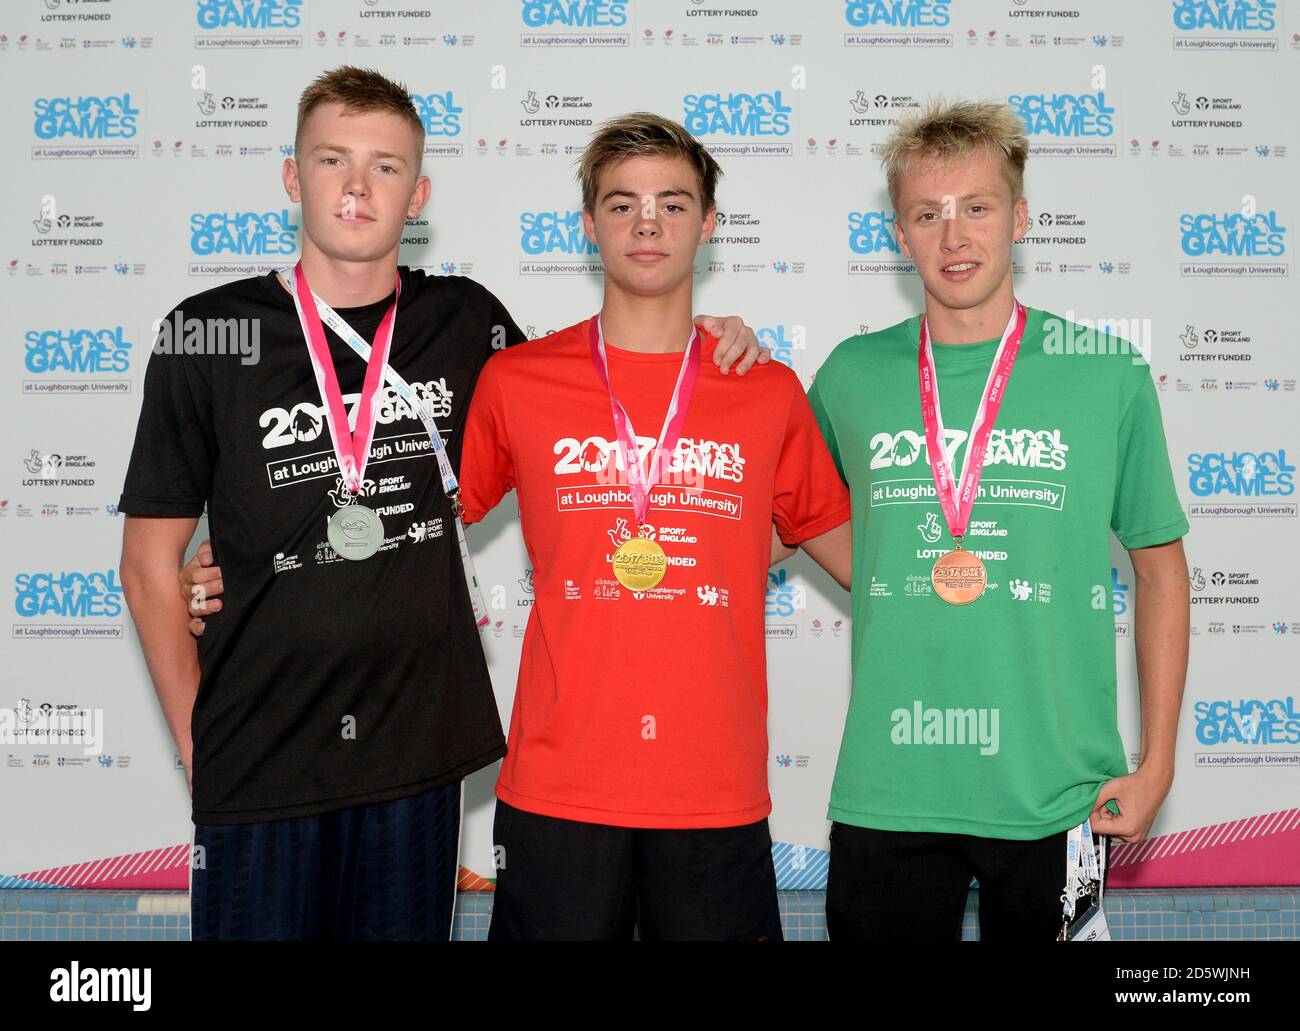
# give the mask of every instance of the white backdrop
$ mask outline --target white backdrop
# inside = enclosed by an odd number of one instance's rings
[[[13,600],[0,671],[0,884],[184,887],[191,828],[183,775],[153,695],[116,578],[122,524],[114,509],[129,455],[154,320],[191,293],[286,262],[296,253],[300,218],[278,184],[281,160],[292,151],[297,94],[318,71],[346,62],[374,66],[419,94],[434,198],[408,232],[402,262],[483,281],[535,336],[576,322],[599,306],[600,266],[581,236],[573,164],[595,122],[642,108],[685,121],[723,163],[718,239],[700,253],[696,310],[741,314],[807,382],[843,337],[892,324],[920,308],[920,285],[888,234],[889,208],[875,152],[898,113],[935,94],[1008,98],[1027,117],[1034,147],[1025,182],[1035,228],[1016,254],[1020,298],[1078,319],[1119,319],[1152,356],[1179,490],[1189,509],[1193,599],[1192,665],[1180,734],[1177,783],[1146,846],[1118,850],[1116,884],[1300,884],[1300,725],[1295,670],[1300,604],[1296,581],[1297,352],[1286,329],[1294,302],[1294,141],[1300,11],[1280,3],[957,0],[946,2],[627,0],[439,2],[435,0],[12,0],[0,14],[7,194],[0,207],[6,351],[0,366],[0,576]],[[800,558],[774,571],[768,599],[772,826],[782,887],[821,887],[825,879],[826,807],[848,692],[848,597]],[[509,716],[531,580],[510,503],[472,534],[494,621],[484,636],[503,719]],[[1116,545],[1114,582],[1122,729],[1135,762],[1140,730],[1132,645],[1131,566]],[[467,888],[490,876],[492,768],[468,779],[461,861]],[[42,743],[32,729],[63,713],[77,732]]]

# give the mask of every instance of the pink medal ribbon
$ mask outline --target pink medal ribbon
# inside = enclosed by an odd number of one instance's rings
[[[648,478],[644,473],[634,428],[624,408],[615,396],[610,382],[602,327],[598,315],[591,319],[589,335],[593,365],[608,393],[638,527],[644,524],[650,505],[650,492],[659,481],[662,465],[670,460],[676,448],[698,377],[701,364],[701,349],[698,332],[694,327],[683,358],[674,390],[657,443],[651,455],[651,468]]]
[[[400,293],[400,274],[396,283],[396,295],[379,325],[368,362],[359,404],[356,409],[355,431],[350,430],[339,384],[321,319],[300,262],[295,265],[295,300],[320,393],[325,402],[327,420],[341,476],[349,492],[355,496],[361,490],[378,412],[374,399],[382,381],[395,325],[395,314]]]
[[[1014,301],[1014,308],[1000,341],[967,444],[959,483],[954,482],[952,467],[943,445],[945,433],[941,412],[933,354],[925,316],[921,318],[919,355],[918,359],[922,414],[931,468],[945,520],[959,549],[971,516],[985,459],[988,444],[1025,329],[1027,311],[1018,301]]]

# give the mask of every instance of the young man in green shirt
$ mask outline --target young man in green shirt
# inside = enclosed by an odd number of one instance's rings
[[[1092,333],[1047,312],[1020,306],[1013,294],[1010,252],[1029,224],[1022,176],[1028,148],[1021,123],[1004,103],[934,105],[901,124],[883,152],[900,247],[914,261],[925,289],[925,315],[840,343],[818,373],[809,398],[853,502],[853,690],[832,793],[827,918],[831,940],[957,940],[972,876],[979,878],[981,937],[1050,940],[1062,930],[1067,844],[1088,843],[1088,831],[1128,842],[1143,840],[1172,784],[1176,728],[1187,662],[1189,583],[1180,540],[1189,528],[1174,488],[1157,399],[1146,362],[1120,338]],[[1141,758],[1130,775],[1118,727],[1109,540],[1112,530],[1131,555],[1136,577],[1136,643],[1142,707]]]

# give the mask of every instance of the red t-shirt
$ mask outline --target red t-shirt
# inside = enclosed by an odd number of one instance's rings
[[[506,757],[497,785],[497,797],[522,810],[566,819],[628,827],[689,828],[737,826],[762,820],[772,809],[767,784],[767,702],[764,612],[772,523],[789,546],[819,535],[850,519],[850,502],[795,373],[776,362],[754,367],[745,377],[723,376],[710,359],[717,340],[702,333],[702,364],[674,460],[653,492],[646,528],[668,553],[668,571],[658,588],[634,593],[617,582],[609,564],[618,543],[638,532],[622,468],[608,394],[591,363],[588,321],[496,353],[485,365],[473,395],[463,439],[461,482],[466,522],[477,522],[512,488],[517,491],[523,536],[533,567],[535,600],[527,623]],[[644,354],[607,345],[610,381],[633,424],[645,457],[662,427],[683,354]]]

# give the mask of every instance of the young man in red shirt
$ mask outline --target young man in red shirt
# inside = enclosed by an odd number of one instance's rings
[[[477,522],[511,489],[517,490],[523,534],[534,572],[535,600],[525,637],[506,757],[498,782],[494,836],[499,871],[490,939],[628,939],[636,926],[642,939],[781,939],[768,816],[764,599],[774,523],[785,544],[800,545],[825,565],[843,569],[849,544],[849,502],[796,375],[777,363],[753,369],[751,383],[722,378],[709,360],[717,341],[691,323],[692,262],[714,227],[717,163],[682,126],[640,112],[602,126],[584,153],[580,171],[586,233],[603,255],[606,288],[600,313],[561,331],[498,353],[484,366],[466,422],[461,477],[465,519]]]

